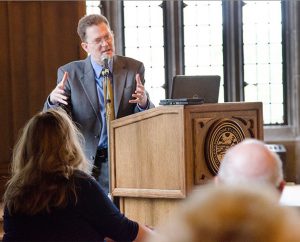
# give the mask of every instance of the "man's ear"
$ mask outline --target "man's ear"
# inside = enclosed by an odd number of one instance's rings
[[[217,185],[221,184],[220,183],[218,176],[216,176],[218,175],[214,176],[214,183]]]
[[[88,54],[88,44],[84,42],[82,42],[81,45],[81,46]]]
[[[280,192],[282,192],[284,188],[285,184],[285,182],[283,179],[278,186],[279,187],[277,187]]]

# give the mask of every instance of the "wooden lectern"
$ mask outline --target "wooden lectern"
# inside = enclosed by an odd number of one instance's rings
[[[155,226],[168,216],[196,185],[204,184],[216,174],[222,158],[227,149],[246,138],[251,137],[263,140],[263,130],[262,103],[240,103],[229,103],[215,104],[162,106],[112,121],[110,129],[111,187],[113,197],[119,197],[121,211],[130,218],[145,224]]]

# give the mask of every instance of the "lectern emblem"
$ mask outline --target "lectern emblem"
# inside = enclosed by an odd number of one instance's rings
[[[226,151],[231,147],[245,139],[245,135],[242,129],[238,123],[232,120],[228,119],[222,119],[215,122],[211,127],[205,140],[205,154],[206,162],[209,168],[213,175],[216,175],[219,169],[221,161]]]

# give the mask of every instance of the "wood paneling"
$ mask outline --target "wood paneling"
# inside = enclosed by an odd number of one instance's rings
[[[0,1],[0,34],[1,38],[0,53],[0,104],[0,132],[1,136],[0,149],[0,160],[1,166],[7,166],[10,162],[13,145],[17,139],[19,131],[31,116],[42,109],[44,101],[50,92],[56,85],[56,75],[58,67],[70,61],[83,58],[84,54],[80,46],[80,40],[77,34],[77,25],[78,21],[85,13],[85,1],[8,1],[4,2]]]
[[[181,198],[185,197],[185,184],[184,179],[185,175],[184,148],[184,141],[183,109],[173,108],[168,109],[166,114],[160,108],[155,108],[139,114],[128,116],[126,120],[118,119],[118,127],[113,126],[114,131],[111,143],[114,151],[112,154],[112,160],[121,161],[116,163],[112,162],[112,169],[114,173],[112,184],[114,195],[122,194],[126,193],[137,196],[158,197],[165,197],[168,193],[168,197],[177,198]],[[128,176],[124,176],[124,171],[128,171]],[[139,122],[136,120],[143,118],[143,121]]]
[[[175,214],[181,202],[185,200],[175,199],[147,199],[141,198],[125,197],[121,197],[120,200],[120,207],[121,211],[125,211],[127,217],[135,221],[142,222],[152,227],[156,227],[160,224],[164,224],[170,220],[172,214]],[[163,215],[162,213],[163,210]]]
[[[8,21],[8,4],[5,2],[0,2],[0,32],[1,40],[2,44],[0,44],[0,80],[0,114],[0,132],[1,136],[0,149],[0,162],[8,162],[10,156],[12,143],[13,143],[13,138],[12,111],[11,94],[12,88],[11,84],[10,61],[10,49]]]
[[[167,218],[169,213],[176,210],[176,206],[198,185],[210,182],[215,174],[211,168],[211,164],[220,164],[221,157],[228,148],[248,137],[263,139],[262,103],[257,102],[249,103],[236,103],[208,104],[198,105],[180,105],[162,106],[112,121],[110,127],[110,139],[111,189],[112,195],[120,200],[120,209],[127,216],[140,222],[154,226],[161,222],[160,218]],[[212,156],[206,154],[214,154]]]

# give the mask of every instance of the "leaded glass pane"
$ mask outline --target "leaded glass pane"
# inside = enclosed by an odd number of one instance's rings
[[[86,13],[89,14],[99,14],[101,13],[100,6],[100,1],[98,0],[89,0],[87,1],[86,2]]]
[[[219,102],[224,102],[223,73],[223,51],[222,28],[222,1],[183,1],[186,5],[183,10],[184,18],[183,22],[184,24],[184,47],[185,69],[185,75],[217,75],[221,76],[221,83],[219,95]]]
[[[283,79],[282,70],[282,38],[281,33],[282,29],[281,18],[281,5],[280,1],[245,1],[245,4],[243,8],[243,30],[244,64],[244,80],[248,85],[244,88],[245,96],[245,101],[263,101],[263,108],[264,124],[282,124],[284,121]]]
[[[160,99],[165,99],[165,89],[162,87],[165,82],[165,61],[164,57],[163,14],[161,6],[162,1],[124,1],[124,25],[125,47],[125,55],[139,60],[143,62],[145,66],[145,76],[146,82],[145,87],[149,93],[154,104],[158,105]]]

